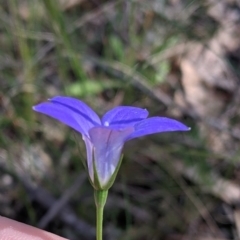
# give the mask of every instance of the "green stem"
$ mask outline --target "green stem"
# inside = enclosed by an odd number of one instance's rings
[[[106,190],[94,190],[94,195],[96,207],[96,240],[102,240],[103,224],[103,213],[105,204],[107,199],[108,191]]]

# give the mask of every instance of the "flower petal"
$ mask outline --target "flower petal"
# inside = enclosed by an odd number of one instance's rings
[[[114,172],[116,168],[121,156],[121,152],[125,141],[128,135],[134,131],[134,127],[130,127],[123,130],[114,130],[109,128],[103,127],[93,127],[89,132],[90,138],[94,148],[94,159],[97,173],[101,186],[106,185]]]
[[[69,97],[57,96],[55,97],[50,99],[51,102],[54,103],[62,105],[69,108],[76,113],[80,115],[85,119],[91,123],[92,123],[92,126],[101,125],[101,121],[99,117],[88,105],[81,101],[75,98]]]
[[[83,135],[83,139],[85,143],[86,147],[87,155],[87,162],[88,172],[90,177],[93,183],[94,179],[93,164],[93,146],[90,140],[87,136]]]
[[[107,126],[118,126],[118,128],[122,128],[135,125],[138,122],[144,119],[148,116],[148,112],[146,109],[136,108],[138,107],[122,106],[118,106],[107,112],[102,118],[102,125]]]
[[[97,114],[89,107],[84,103],[76,99],[68,97],[54,97],[48,102],[42,103],[37,105],[33,107],[33,110],[47,115],[58,120],[63,123],[71,127],[84,135],[88,136],[88,130],[93,127],[102,124]]]
[[[92,122],[90,122],[81,115],[78,114],[69,108],[63,105],[53,103],[49,102],[45,102],[47,103],[42,103],[37,105],[33,107],[33,110],[47,115],[53,118],[58,120],[63,123],[71,127],[82,134],[88,136],[88,130],[93,127],[93,126]]]
[[[77,131],[81,133],[83,133],[85,132],[80,122],[79,121],[77,114],[76,114],[71,110],[70,109],[60,105],[49,103],[45,102],[47,103],[42,103],[37,105],[33,107],[33,110],[47,115],[58,120],[63,123],[71,127]]]
[[[140,122],[135,125],[135,130],[132,134],[128,136],[127,140],[130,140],[135,138],[140,137],[151,134],[163,132],[178,131],[187,131],[191,129],[180,122],[176,120],[168,118],[162,117],[151,117]]]

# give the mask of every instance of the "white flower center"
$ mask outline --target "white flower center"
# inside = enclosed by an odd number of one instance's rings
[[[105,121],[104,124],[104,126],[109,126],[109,122]]]

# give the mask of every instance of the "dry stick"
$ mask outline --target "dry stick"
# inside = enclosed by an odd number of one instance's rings
[[[70,207],[66,206],[59,213],[59,217],[61,220],[63,222],[74,229],[74,230],[82,236],[87,238],[88,239],[93,239],[95,235],[95,228],[91,226],[87,223],[82,220],[79,219]],[[49,209],[57,203],[57,200],[48,192],[44,189],[40,187],[34,187],[30,184],[24,180],[22,182],[29,195],[36,201],[44,207]]]
[[[16,181],[21,183],[31,198],[32,199],[45,208],[49,209],[53,207],[58,202],[48,191],[43,188],[39,187],[36,187],[31,184],[31,181],[24,176],[24,178],[15,172],[14,172],[6,167],[5,164],[0,163],[0,171],[7,173],[15,179]],[[75,230],[75,232],[79,234],[81,236],[89,240],[90,240],[94,239],[95,235],[95,228],[79,218],[69,206],[65,205],[65,207],[59,213],[59,219],[64,223]],[[5,161],[0,161],[3,162],[7,162]]]
[[[39,228],[45,228],[53,218],[61,212],[61,211],[67,204],[71,198],[78,190],[86,179],[86,174],[80,174],[72,185],[63,193],[61,198],[58,200],[56,202],[52,207],[50,207],[48,211],[42,218],[39,222],[38,225]]]

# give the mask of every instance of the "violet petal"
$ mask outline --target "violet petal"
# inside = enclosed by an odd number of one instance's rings
[[[73,111],[69,108],[63,105],[51,103],[52,102],[45,102],[47,103],[42,103],[37,105],[33,107],[33,110],[47,115],[53,118],[58,120],[63,123],[67,125],[84,135],[88,135],[88,131],[92,126],[93,124],[87,120],[82,116]]]
[[[122,106],[118,106],[107,112],[102,118],[102,125],[107,127],[110,126],[117,126],[118,128],[122,128],[130,126],[132,126],[138,122],[144,119],[148,116],[148,112],[146,109],[136,108],[138,107]]]
[[[127,140],[129,140],[147,135],[157,133],[163,132],[180,131],[187,131],[191,129],[180,122],[176,120],[164,117],[152,117],[147,119],[146,119],[138,123],[134,126],[135,130],[133,133],[128,136]]]
[[[94,179],[93,164],[93,146],[90,140],[87,136],[83,135],[82,137],[84,141],[86,146],[87,156],[87,162],[88,172],[90,177],[93,183]]]
[[[94,159],[96,167],[97,174],[101,185],[103,186],[108,183],[108,182],[115,170],[120,159],[123,146],[126,139],[128,135],[134,131],[133,127],[130,127],[123,130],[114,130],[109,128],[103,127],[95,127],[90,129],[89,133],[91,141],[93,145],[94,153]]]
[[[75,98],[62,96],[57,96],[50,99],[48,100],[51,101],[53,103],[59,104],[64,106],[67,107],[73,111],[78,114],[90,123],[92,123],[92,127],[97,125],[101,125],[101,121],[99,117],[88,105],[81,101]]]

